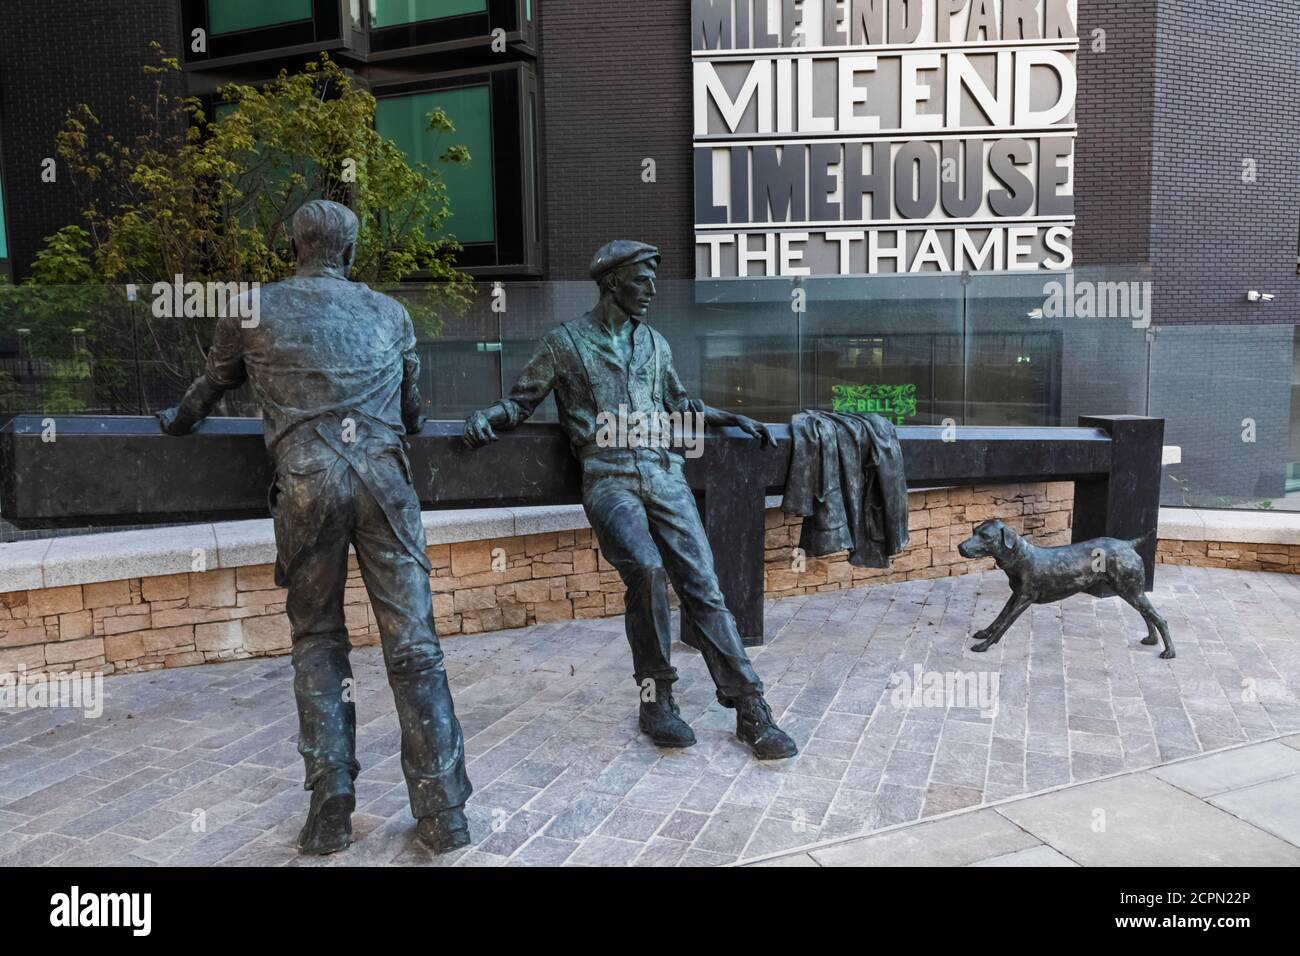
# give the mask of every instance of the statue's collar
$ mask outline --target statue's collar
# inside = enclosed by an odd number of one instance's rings
[[[593,313],[588,313],[583,317],[565,325],[585,346],[612,364],[621,364],[622,360],[618,359],[614,347],[611,329],[603,320]],[[631,363],[632,367],[638,367],[648,361],[654,352],[651,327],[642,320],[631,316],[633,349]]]
[[[604,333],[608,335],[613,335],[613,327],[611,322],[603,315],[593,310],[591,317],[595,326]],[[642,320],[634,316],[629,316],[632,332],[634,339],[643,322]]]
[[[320,265],[322,266],[311,266],[300,268],[296,273],[296,278],[329,278],[344,281],[348,280],[345,272],[341,269],[333,267]]]

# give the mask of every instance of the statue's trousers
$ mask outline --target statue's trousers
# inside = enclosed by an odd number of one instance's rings
[[[401,757],[413,814],[419,818],[445,808],[463,805],[473,789],[466,774],[462,731],[455,714],[434,621],[420,509],[401,442],[392,432],[363,422],[356,436],[344,430],[349,419],[326,418],[300,429],[304,439],[277,453],[277,475],[271,498],[279,559],[276,572],[288,586],[287,613],[291,625],[295,689],[300,722],[299,749],[305,760],[307,789],[332,770],[347,770],[354,778],[360,769],[355,757],[355,701],[370,692],[353,684],[344,614],[349,544],[353,546],[381,636],[382,648],[401,728]]]
[[[585,510],[605,559],[616,568],[627,589],[625,627],[632,654],[635,681],[677,679],[670,661],[671,632],[667,585],[670,581],[681,603],[682,615],[694,625],[696,643],[716,685],[718,699],[729,707],[742,695],[763,689],[746,652],[732,613],[726,606],[715,573],[712,553],[693,494],[684,479],[679,456],[647,450],[610,450],[584,457],[583,501]]]

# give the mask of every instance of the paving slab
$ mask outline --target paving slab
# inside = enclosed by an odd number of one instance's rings
[[[1210,803],[1262,829],[1300,846],[1300,777],[1293,776],[1219,795],[1210,799]]]
[[[1005,804],[993,811],[1085,866],[1223,866],[1300,865],[1300,846],[1290,844],[1147,773],[1135,773]]]
[[[821,866],[959,866],[1034,846],[1041,842],[992,810],[986,809],[876,835],[845,844],[812,850],[808,854]]]
[[[819,867],[821,866],[809,853],[801,853],[758,862],[751,865],[759,867]]]
[[[1278,742],[1265,742],[1171,764],[1152,770],[1154,775],[1196,796],[1204,797],[1239,789],[1300,773],[1300,751]]]
[[[968,865],[976,867],[1078,867],[1078,864],[1051,847],[1044,845],[1040,845],[975,862]]]

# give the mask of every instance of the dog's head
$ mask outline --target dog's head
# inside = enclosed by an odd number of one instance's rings
[[[1000,558],[1010,554],[1015,548],[1018,541],[1018,534],[998,519],[990,519],[979,524],[969,538],[958,545],[958,552],[967,559],[986,557]]]

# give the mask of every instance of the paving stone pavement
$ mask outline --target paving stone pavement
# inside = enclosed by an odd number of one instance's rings
[[[1092,866],[1300,866],[1300,735],[1276,741],[1248,744],[1182,760],[1148,771],[1135,771],[986,807],[961,811],[933,821],[907,824],[879,833],[776,856],[751,865],[788,867],[887,866],[1067,867]]]
[[[475,842],[465,850],[435,858],[415,843],[398,754],[399,731],[378,648],[355,651],[360,775],[353,847],[331,858],[301,858],[292,847],[309,799],[301,784],[289,660],[279,657],[108,678],[104,715],[96,720],[64,708],[0,712],[0,865],[45,864],[216,865],[722,865],[764,857],[1035,792],[1157,766],[1208,751],[1300,733],[1300,576],[1161,565],[1152,599],[1169,621],[1179,656],[1170,662],[1137,641],[1146,632],[1136,613],[1118,601],[1080,597],[1029,611],[989,654],[970,654],[968,635],[991,621],[1010,592],[997,572],[838,591],[768,602],[768,643],[752,653],[776,714],[802,747],[797,759],[759,764],[734,736],[734,714],[718,705],[700,656],[679,643],[677,697],[700,742],[686,751],[659,752],[636,731],[636,696],[620,617],[446,639],[444,648],[476,791],[468,806]],[[1148,782],[1223,812],[1272,817],[1270,833],[1289,833],[1296,821],[1278,810],[1273,778],[1238,787],[1242,770],[1222,764],[1226,787],[1198,778],[1204,800],[1153,774]],[[943,826],[1027,832],[997,810],[986,809],[933,822]],[[1047,863],[1052,848],[1011,836],[1006,852]],[[1271,760],[1287,767],[1287,755],[1270,749]]]

